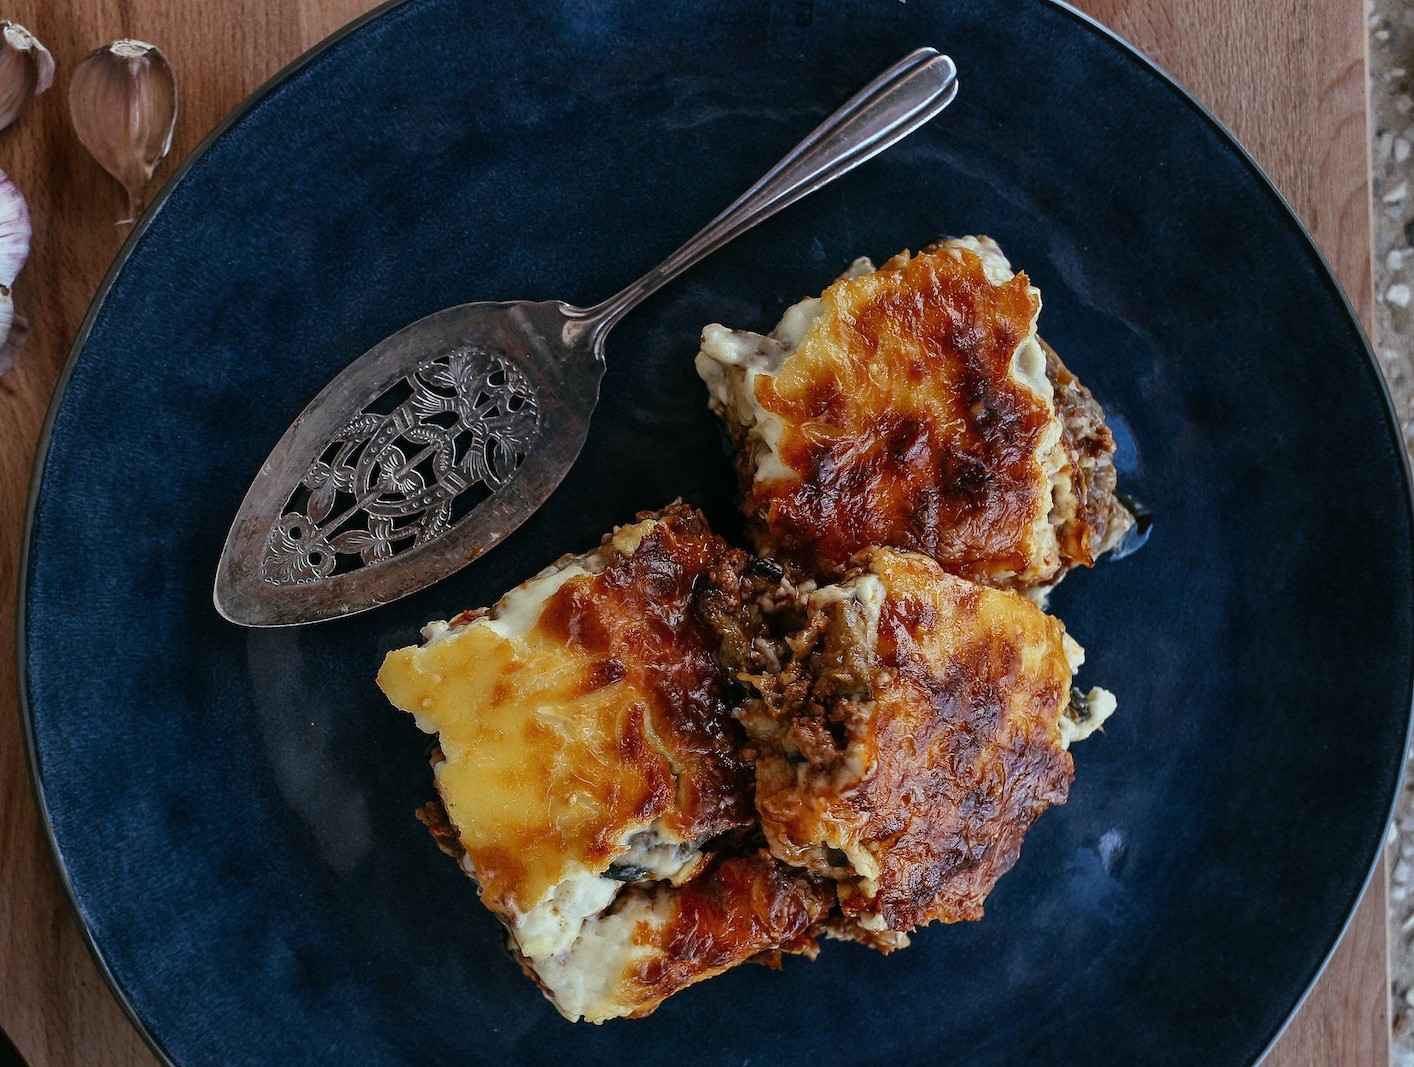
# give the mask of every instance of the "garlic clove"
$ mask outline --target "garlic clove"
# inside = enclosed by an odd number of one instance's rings
[[[26,262],[30,248],[32,232],[30,214],[23,196],[12,179],[0,170],[0,287],[8,292]],[[4,331],[0,328],[0,342],[4,337]]]
[[[11,289],[0,287],[0,336],[8,339],[8,335],[11,331],[16,317]]]
[[[22,316],[14,315],[5,341],[0,346],[0,376],[4,375],[13,367],[17,357],[27,341],[29,329],[27,320]]]
[[[76,67],[69,84],[70,115],[80,140],[97,161],[125,187],[129,202],[127,223],[135,220],[145,204],[147,190],[156,167],[170,150],[177,111],[177,85],[170,65],[158,48],[144,42],[124,39],[95,50]]]
[[[54,61],[48,50],[24,27],[9,20],[0,20],[0,129],[7,127],[17,118],[32,97],[46,91],[52,83],[54,74]]]
[[[28,255],[31,237],[31,221],[26,203],[16,184],[0,170],[0,376],[9,370],[27,337],[27,322],[15,314],[11,287],[24,265]]]

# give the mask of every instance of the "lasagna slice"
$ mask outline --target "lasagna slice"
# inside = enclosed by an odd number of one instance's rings
[[[863,552],[842,581],[804,593],[796,630],[768,657],[783,660],[779,668],[740,674],[756,693],[739,712],[750,738],[756,773],[756,808],[774,856],[836,882],[840,911],[828,931],[887,951],[907,944],[907,931],[928,922],[980,919],[983,898],[1017,859],[1023,835],[1047,806],[1064,802],[1073,774],[1068,745],[1095,730],[1114,709],[1114,698],[1101,689],[1072,694],[1071,679],[1084,654],[1056,620],[1013,591],[992,589],[948,574],[926,556],[884,548]]]
[[[936,242],[914,257],[904,251],[876,269],[863,258],[823,293],[790,307],[769,337],[713,324],[705,328],[696,366],[733,441],[749,533],[759,554],[792,560],[812,574],[839,575],[857,551],[878,544],[923,552],[952,573],[992,586],[1045,590],[1074,565],[1088,565],[1116,543],[1133,520],[1114,499],[1113,442],[1098,404],[1036,335],[1041,295],[986,236]]]
[[[563,1014],[593,1020],[648,1013],[675,990],[761,952],[811,950],[807,929],[823,913],[826,891],[809,871],[789,869],[740,841],[755,824],[750,771],[739,753],[740,729],[728,711],[712,638],[693,612],[693,584],[727,547],[694,510],[678,504],[615,532],[594,552],[566,559],[508,593],[496,606],[424,628],[424,644],[390,652],[377,677],[386,696],[438,739],[433,771],[440,800],[420,813],[438,842],[478,882],[483,903],[506,924],[513,952]],[[700,918],[710,929],[686,956],[676,949]]]

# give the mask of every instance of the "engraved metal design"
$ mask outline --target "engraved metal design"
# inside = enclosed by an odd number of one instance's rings
[[[309,466],[267,536],[261,566],[262,579],[273,585],[305,584],[383,562],[445,533],[509,479],[530,451],[539,428],[537,396],[526,376],[502,356],[469,346],[425,360],[354,415]]]

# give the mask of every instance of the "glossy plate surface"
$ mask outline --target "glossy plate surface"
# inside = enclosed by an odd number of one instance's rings
[[[20,637],[34,764],[60,862],[102,962],[155,1045],[176,1064],[686,1063],[1251,1064],[1271,1041],[1335,943],[1377,853],[1405,746],[1414,640],[1410,507],[1401,444],[1366,344],[1309,240],[1250,162],[1186,96],[1121,44],[1069,11],[1033,0],[907,3],[562,4],[410,0],[333,43],[263,94],[189,167],[134,244],[89,322],[53,416],[31,526]],[[1139,555],[1068,578],[1053,605],[1090,653],[1081,681],[1116,691],[1121,709],[1106,732],[1078,747],[1072,801],[1042,817],[978,924],[929,929],[893,958],[838,943],[777,973],[750,966],[686,992],[647,1020],[595,1027],[564,1024],[503,953],[497,927],[411,814],[431,793],[426,740],[371,682],[384,650],[413,641],[421,623],[488,602],[562,553],[587,549],[612,525],[682,495],[735,535],[732,470],[691,365],[699,329],[711,320],[760,330],[863,253],[879,259],[944,233],[990,233],[1043,290],[1042,332],[1109,409],[1121,440],[1124,484],[1157,512],[1156,533]],[[403,325],[438,308],[477,298],[601,299],[662,258],[877,71],[924,43],[954,56],[962,85],[956,105],[906,142],[738,241],[625,319],[611,339],[601,401],[582,459],[543,510],[485,559],[425,593],[348,621],[286,631],[243,631],[211,607],[211,578],[229,522],[256,468],[294,415],[345,363]]]

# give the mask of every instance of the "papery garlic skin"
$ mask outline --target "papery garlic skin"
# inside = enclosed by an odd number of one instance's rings
[[[8,292],[26,262],[30,248],[32,233],[31,217],[26,202],[17,185],[8,175],[0,170],[0,288]],[[5,331],[0,328],[0,341],[5,337]]]
[[[28,337],[28,322],[23,316],[15,315],[4,343],[0,343],[0,377],[8,372],[13,366],[19,353],[24,347]]]
[[[27,205],[17,186],[9,176],[0,170],[0,376],[9,370],[27,337],[27,324],[24,318],[16,315],[11,287],[26,262],[30,246],[32,231],[30,215]]]
[[[121,222],[133,222],[145,204],[147,189],[157,165],[170,150],[177,112],[177,85],[170,64],[159,49],[145,42],[124,38],[94,51],[79,64],[69,82],[70,115],[80,140],[99,163],[123,185],[129,196],[128,217]]]
[[[51,54],[26,28],[9,20],[0,20],[0,129],[5,128],[15,121],[33,96],[41,94],[52,85],[54,74],[54,62]]]
[[[17,318],[14,308],[13,296],[9,288],[0,288],[0,336],[8,339]],[[5,342],[0,341],[0,346]]]

